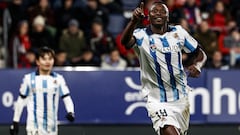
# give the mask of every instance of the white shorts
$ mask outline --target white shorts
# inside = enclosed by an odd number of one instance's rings
[[[27,135],[57,135],[57,132],[47,132],[43,130],[27,130]]]
[[[186,135],[189,125],[190,114],[189,109],[189,102],[187,97],[184,97],[184,98],[177,100],[178,101],[159,103],[161,102],[148,102],[146,106],[147,110],[148,110],[148,114],[152,121],[153,125],[153,127],[158,134],[159,135],[160,135],[160,128],[162,128],[166,125],[171,125],[178,129],[179,130],[181,135]]]

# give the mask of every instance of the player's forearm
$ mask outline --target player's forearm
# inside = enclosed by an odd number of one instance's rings
[[[204,51],[200,48],[197,56],[195,62],[196,60],[195,64],[196,62],[195,66],[196,65],[195,67],[200,71],[201,71],[201,69],[204,65],[207,59],[207,56]]]
[[[74,113],[74,105],[72,100],[70,96],[66,96],[68,97],[64,97],[63,100],[65,107],[68,113],[70,113],[68,112]]]
[[[19,122],[23,109],[25,105],[25,99],[19,96],[15,104],[14,108],[14,112],[13,121],[15,122]]]
[[[132,47],[135,41],[134,37],[133,36],[133,32],[138,22],[134,20],[131,20],[127,25],[125,29],[123,31],[121,39],[121,43],[128,49]]]

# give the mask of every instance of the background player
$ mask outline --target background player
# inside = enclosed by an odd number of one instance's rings
[[[69,90],[62,75],[59,74],[52,71],[53,66],[54,62],[54,52],[52,49],[45,47],[39,49],[36,55],[36,63],[38,67],[37,71],[24,75],[23,81],[20,88],[20,94],[17,100],[15,107],[13,120],[13,124],[10,129],[10,135],[17,135],[19,127],[19,122],[24,106],[27,105],[27,113],[28,113],[26,125],[27,135],[57,135],[57,114],[58,110],[59,98],[60,96],[62,98],[66,109],[68,113],[65,117],[70,121],[74,121],[74,106],[70,94]]]
[[[148,27],[135,29],[138,23],[144,17],[143,10],[144,4],[141,2],[140,8],[136,8],[130,21],[124,30],[121,41],[125,46],[127,48],[134,48],[139,57],[141,73],[142,91],[143,95],[147,98],[147,107],[148,113],[152,120],[155,131],[160,135],[178,135],[187,134],[187,130],[189,125],[189,118],[190,116],[189,111],[188,92],[189,88],[187,84],[186,74],[182,62],[182,50],[189,54],[190,58],[187,64],[186,70],[187,69],[190,77],[198,77],[201,71],[201,68],[207,59],[206,55],[199,46],[197,41],[190,36],[181,26],[171,26],[168,24],[169,18],[169,12],[167,6],[160,2],[154,2],[149,10],[149,17],[150,24]]]

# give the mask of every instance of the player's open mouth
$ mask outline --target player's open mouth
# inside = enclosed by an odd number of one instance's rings
[[[157,20],[158,22],[164,20],[162,19],[163,18],[158,17],[154,18],[156,22]]]

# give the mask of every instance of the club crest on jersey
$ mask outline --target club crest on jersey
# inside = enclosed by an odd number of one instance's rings
[[[174,33],[174,38],[178,39],[179,37],[180,36],[176,33]]]
[[[55,84],[57,84],[57,80],[56,79],[52,82]]]

